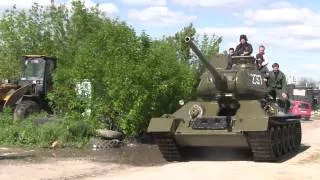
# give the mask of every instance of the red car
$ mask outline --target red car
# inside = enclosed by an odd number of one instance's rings
[[[290,110],[291,113],[295,115],[300,115],[302,119],[309,120],[311,116],[312,110],[311,104],[307,102],[303,101],[293,101],[293,104],[291,109]]]

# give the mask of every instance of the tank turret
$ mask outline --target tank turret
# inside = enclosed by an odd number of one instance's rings
[[[256,68],[254,61],[254,57],[250,56],[233,56],[232,61],[234,62],[234,66],[232,70],[226,70],[226,68],[221,69],[217,70],[207,59],[201,52],[196,45],[192,38],[186,36],[185,40],[190,46],[190,47],[196,54],[207,69],[208,71],[203,74],[200,82],[198,88],[199,95],[203,97],[212,97],[224,95],[233,96],[242,99],[260,99],[265,97],[267,92],[266,84],[262,75]],[[211,60],[214,61],[215,57]]]
[[[186,37],[185,40],[190,46],[195,53],[199,58],[201,61],[205,66],[213,77],[214,79],[214,84],[217,90],[221,92],[226,92],[227,88],[227,81],[225,77],[226,76],[223,76],[217,71],[215,67],[214,68],[201,52],[190,37]]]

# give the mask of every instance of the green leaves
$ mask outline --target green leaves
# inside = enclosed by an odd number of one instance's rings
[[[87,122],[93,127],[103,127],[120,130],[129,135],[135,135],[145,131],[151,117],[174,112],[178,107],[178,101],[182,99],[187,100],[194,94],[199,77],[198,70],[190,64],[194,57],[184,40],[185,36],[194,36],[196,31],[192,24],[184,28],[173,36],[163,38],[159,40],[153,40],[144,31],[139,35],[127,24],[117,19],[112,20],[104,17],[96,8],[86,9],[81,1],[73,1],[71,9],[61,6],[52,5],[46,8],[35,5],[27,11],[10,10],[0,20],[0,34],[2,41],[0,45],[0,63],[4,65],[0,67],[0,78],[17,78],[20,65],[19,56],[30,53],[54,55],[58,58],[58,68],[54,76],[54,90],[48,96],[55,108],[55,112],[70,118],[69,121],[76,119]],[[91,81],[92,91],[91,98],[80,98],[76,93],[76,85],[83,80]],[[203,37],[202,48],[207,55],[217,53],[220,40],[213,38]],[[82,114],[88,109],[92,110],[89,116]]]
[[[60,40],[65,39],[65,31],[64,14],[66,11],[63,7],[57,8],[49,7],[45,9],[36,4],[35,3],[31,9],[18,11],[17,9],[13,8],[7,11],[0,20],[0,36],[1,40],[0,47],[0,61],[2,65],[0,68],[0,78],[16,79],[19,74],[21,64],[20,57],[26,54],[40,54],[51,55],[55,54],[60,55],[59,52],[65,49],[65,44]]]

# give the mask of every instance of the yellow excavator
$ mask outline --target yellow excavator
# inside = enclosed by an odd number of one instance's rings
[[[57,66],[57,58],[49,56],[41,55],[24,55],[23,58],[24,66],[23,66],[21,75],[17,83],[4,83],[0,84],[0,104],[2,109],[7,107],[12,109],[14,113],[14,119],[22,119],[33,113],[38,113],[43,110],[50,114],[52,113],[47,97],[47,93],[52,90],[53,84],[53,79],[52,75]]]

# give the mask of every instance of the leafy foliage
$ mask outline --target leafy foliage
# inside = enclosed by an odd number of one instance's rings
[[[302,86],[312,87],[315,88],[319,87],[320,81],[317,82],[317,81],[311,78],[303,77],[298,81],[297,85]]]
[[[84,121],[78,119],[77,115],[69,116],[65,116],[66,120],[62,119],[58,120],[52,120],[52,122],[40,125],[35,122],[33,116],[23,121],[13,121],[10,110],[6,110],[0,114],[0,143],[6,145],[10,145],[30,147],[50,147],[53,142],[56,141],[61,145],[66,146],[76,146],[80,147],[88,141],[90,136],[94,135],[93,127],[88,123]]]
[[[173,36],[165,37],[159,40],[153,40],[144,32],[138,35],[133,28],[120,20],[107,18],[96,8],[86,9],[81,1],[73,1],[71,9],[53,4],[49,7],[41,7],[36,4],[27,11],[14,9],[8,10],[0,20],[0,34],[2,41],[0,45],[1,63],[5,65],[0,67],[0,78],[6,78],[17,79],[19,72],[20,62],[16,60],[23,54],[45,54],[58,56],[58,68],[54,75],[54,91],[48,95],[57,114],[65,117],[65,123],[53,130],[48,127],[45,132],[49,133],[48,137],[43,137],[47,140],[60,134],[71,133],[66,127],[70,127],[70,123],[81,122],[91,128],[105,127],[111,129],[117,129],[128,135],[136,135],[145,131],[151,117],[173,112],[177,109],[179,100],[191,98],[194,93],[199,77],[199,68],[191,65],[192,55],[189,48],[184,42],[184,36],[194,36],[196,31],[192,24],[184,28]],[[216,53],[221,39],[214,37],[210,38],[204,35],[201,48],[207,56]],[[78,96],[76,89],[77,85],[84,81],[89,81],[92,87],[90,96]],[[66,135],[63,137],[87,136],[87,133],[72,135]],[[30,131],[37,132],[33,126],[26,126]],[[11,142],[23,142],[9,138]],[[83,113],[90,109],[90,115]],[[32,142],[39,141],[33,139]]]

